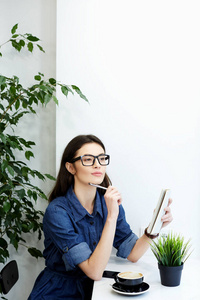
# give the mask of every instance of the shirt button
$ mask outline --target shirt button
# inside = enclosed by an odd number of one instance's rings
[[[96,244],[96,242],[93,242],[94,247]]]
[[[93,225],[95,223],[92,221],[90,221],[90,224]]]

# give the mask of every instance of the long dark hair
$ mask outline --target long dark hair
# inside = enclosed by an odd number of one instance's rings
[[[105,147],[101,140],[95,136],[93,135],[78,135],[69,142],[64,151],[62,157],[59,171],[55,185],[49,197],[49,202],[50,202],[57,197],[62,196],[64,196],[71,185],[74,185],[74,176],[67,170],[65,166],[66,162],[70,162],[76,155],[77,151],[85,144],[90,143],[96,143],[100,145],[104,150],[105,153]],[[101,185],[107,188],[110,184],[111,186],[111,181],[106,173],[103,181]],[[103,194],[105,193],[105,190],[99,189],[99,192]]]

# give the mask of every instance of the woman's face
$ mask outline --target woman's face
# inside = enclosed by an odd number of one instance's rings
[[[96,158],[93,166],[83,166],[81,160],[76,161],[75,163],[71,164],[72,169],[73,167],[74,179],[75,185],[79,184],[84,185],[88,185],[88,183],[100,184],[103,180],[106,172],[106,166],[101,166]],[[88,154],[96,156],[100,155],[105,153],[104,150],[99,144],[95,143],[87,143],[82,146],[77,152],[75,158],[84,155]]]

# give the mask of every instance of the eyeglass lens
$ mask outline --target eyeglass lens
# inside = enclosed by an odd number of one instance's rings
[[[85,166],[91,166],[95,163],[95,159],[97,158],[100,165],[108,165],[109,163],[109,156],[107,155],[91,156],[93,155],[84,155],[83,157],[82,155],[81,161],[82,159],[82,164]]]

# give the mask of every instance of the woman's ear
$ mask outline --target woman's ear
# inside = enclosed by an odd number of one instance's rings
[[[69,172],[73,175],[75,175],[76,171],[72,163],[66,162],[65,166],[68,171]]]

